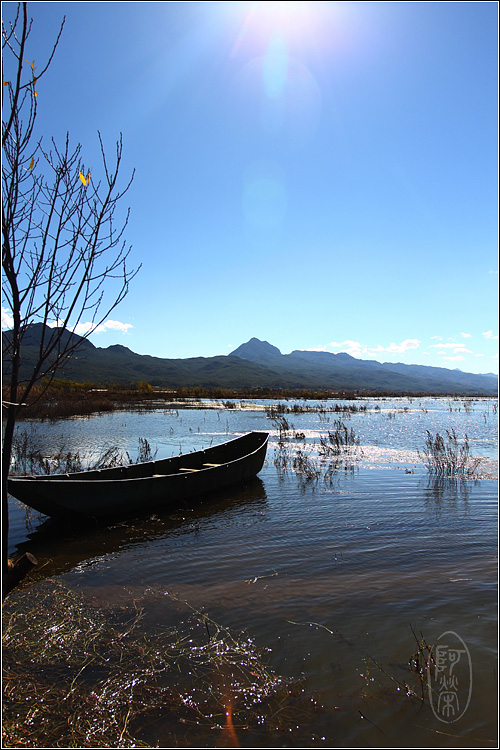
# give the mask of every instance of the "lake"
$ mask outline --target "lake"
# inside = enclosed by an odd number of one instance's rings
[[[18,424],[47,455],[63,450],[94,456],[114,445],[136,459],[139,438],[146,438],[159,458],[203,448],[254,429],[271,432],[266,464],[256,480],[180,508],[96,528],[47,530],[44,518],[10,499],[10,552],[31,550],[40,564],[22,585],[24,589],[43,585],[44,579],[52,578],[111,608],[137,603],[150,608],[151,639],[159,623],[169,621],[171,602],[163,593],[235,633],[243,634],[264,651],[271,673],[301,684],[301,704],[273,734],[259,726],[239,726],[234,700],[234,733],[228,738],[213,722],[201,721],[172,736],[172,717],[163,724],[160,706],[153,736],[146,733],[142,741],[167,748],[169,741],[183,746],[300,747],[495,747],[497,743],[497,477],[498,427],[496,402],[490,399],[402,398],[337,402],[339,412],[329,411],[333,403],[287,402],[288,432],[265,412],[274,401],[235,401],[231,409],[209,402],[144,411],[115,412],[51,423]],[[467,435],[472,457],[482,457],[475,479],[461,480],[431,477],[421,459],[427,432],[445,434],[453,429],[461,444]],[[360,442],[333,465],[318,457],[319,441],[337,426],[339,419]],[[427,672],[431,692],[408,664],[424,641],[442,658]],[[301,473],[304,462],[318,470],[317,475]],[[307,701],[315,705],[313,713],[302,710]]]

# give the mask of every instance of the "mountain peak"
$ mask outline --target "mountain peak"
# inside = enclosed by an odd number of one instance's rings
[[[90,348],[94,349],[95,347],[87,338],[82,337],[68,329],[61,330],[55,327],[51,327],[43,323],[32,323],[27,325],[21,333],[21,337],[22,347],[30,346],[39,347],[43,337],[46,345],[53,341],[59,336],[62,347],[69,345],[73,346],[76,345],[80,348]],[[2,341],[12,341],[13,335],[13,330],[2,331]]]
[[[262,341],[254,337],[247,342],[241,345],[228,356],[235,356],[247,360],[255,362],[265,362],[282,356],[280,350],[266,341]]]

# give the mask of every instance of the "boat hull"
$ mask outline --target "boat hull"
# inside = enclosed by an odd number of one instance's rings
[[[161,460],[115,468],[61,475],[37,476],[8,478],[8,492],[27,505],[44,514],[55,517],[81,516],[98,518],[125,516],[175,506],[189,499],[211,493],[226,487],[246,481],[260,472],[265,459],[269,434],[264,432],[252,432],[222,444],[208,449]]]

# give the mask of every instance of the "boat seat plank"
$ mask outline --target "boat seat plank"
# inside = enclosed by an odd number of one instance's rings
[[[180,468],[179,471],[194,472],[196,472],[200,470],[197,468]]]
[[[204,463],[203,466],[206,467],[217,467],[221,465],[222,464],[216,463]]]

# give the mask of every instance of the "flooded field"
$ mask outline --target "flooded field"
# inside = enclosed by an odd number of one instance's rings
[[[491,399],[400,399],[362,400],[332,403],[274,402],[196,403],[144,412],[115,412],[82,419],[18,425],[47,456],[62,450],[93,456],[114,445],[135,461],[139,438],[145,438],[160,458],[204,448],[254,429],[271,432],[266,464],[256,480],[193,503],[138,519],[80,528],[54,524],[10,498],[10,553],[28,550],[38,558],[38,567],[6,603],[4,614],[10,615],[30,597],[44,596],[49,584],[83,597],[89,606],[111,612],[141,611],[141,636],[154,648],[171,626],[194,628],[202,648],[229,649],[220,633],[231,633],[233,657],[211,672],[179,660],[167,683],[177,680],[183,702],[176,708],[156,702],[155,712],[134,729],[137,746],[251,747],[497,747],[497,403]],[[423,454],[427,434],[454,432],[461,447],[467,441],[475,470],[468,480],[430,474]],[[342,424],[353,443],[339,453],[326,453],[325,442]],[[234,658],[235,642],[248,644],[245,683]],[[121,746],[132,746],[124,727]]]

